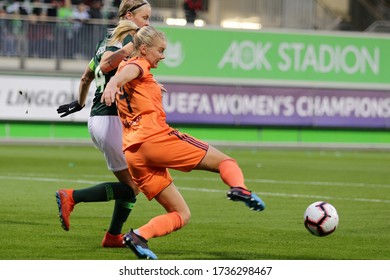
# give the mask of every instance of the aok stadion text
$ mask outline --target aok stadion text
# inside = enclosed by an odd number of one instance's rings
[[[291,71],[296,72],[302,72],[313,71],[317,73],[327,73],[366,74],[368,71],[373,74],[379,74],[380,68],[380,49],[376,47],[370,49],[363,46],[360,47],[352,45],[342,46],[336,45],[322,44],[316,45],[297,42],[293,43],[284,42],[279,44],[277,48],[278,59],[275,66],[272,62],[274,62],[270,54],[274,45],[270,42],[255,42],[247,40],[245,41],[233,41],[225,52],[218,65],[220,69],[229,65],[234,69],[240,69],[248,71],[253,70],[265,70],[270,71],[276,66],[280,71],[285,72]]]

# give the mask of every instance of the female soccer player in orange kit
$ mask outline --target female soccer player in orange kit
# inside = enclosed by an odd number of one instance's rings
[[[166,122],[166,115],[163,108],[161,88],[150,72],[150,68],[157,68],[160,61],[165,58],[164,53],[166,46],[165,34],[150,26],[144,26],[134,36],[134,47],[135,51],[132,58],[122,61],[115,76],[108,83],[100,100],[108,106],[115,102],[123,125],[123,149],[134,181],[149,200],[154,198],[166,209],[167,213],[153,218],[147,223],[134,231],[130,230],[124,237],[126,245],[140,258],[149,258],[154,259],[158,257],[147,247],[147,239],[163,236],[181,228],[189,222],[190,216],[190,211],[184,199],[174,184],[167,168],[188,172],[194,170],[204,170],[219,173],[223,182],[231,188],[227,193],[228,198],[235,201],[242,201],[252,210],[261,211],[265,209],[265,205],[259,197],[246,188],[242,171],[235,160],[207,143],[171,128]]]

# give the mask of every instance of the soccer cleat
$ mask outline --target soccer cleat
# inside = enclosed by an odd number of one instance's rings
[[[239,187],[232,187],[227,193],[227,198],[233,201],[241,201],[245,203],[251,210],[258,211],[263,211],[265,208],[265,204],[257,195],[246,189]]]
[[[69,230],[70,226],[70,214],[73,210],[75,204],[73,199],[72,196],[73,192],[72,188],[67,190],[60,190],[56,192],[56,199],[58,207],[59,213],[59,217],[61,224],[62,228],[67,231]]]
[[[123,241],[124,234],[113,235],[107,232],[106,233],[102,242],[102,247],[118,248],[119,247],[126,247],[126,246]]]
[[[124,235],[123,243],[124,243],[126,247],[130,248],[137,256],[138,258],[143,259],[157,259],[157,256],[148,248],[147,241],[142,237],[133,232],[132,228],[128,233]]]

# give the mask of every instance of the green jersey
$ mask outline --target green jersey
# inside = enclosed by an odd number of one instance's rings
[[[107,42],[110,36],[109,34],[96,45],[95,54],[91,60],[89,64],[90,69],[95,73],[95,79],[96,89],[91,110],[90,116],[99,116],[114,115],[118,115],[117,110],[115,103],[110,106],[106,106],[105,103],[100,102],[101,97],[106,86],[110,79],[115,75],[117,68],[107,73],[103,73],[100,68],[100,62],[103,55],[105,51],[110,51],[114,52],[118,50],[123,47],[123,43],[117,43],[112,46],[107,46]],[[124,43],[132,42],[132,36],[127,36]]]

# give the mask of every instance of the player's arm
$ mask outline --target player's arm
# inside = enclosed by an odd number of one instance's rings
[[[78,100],[73,101],[69,103],[61,105],[57,108],[57,114],[63,114],[59,116],[62,118],[65,117],[70,114],[77,112],[84,108],[88,93],[92,82],[95,77],[94,69],[95,69],[94,65],[94,61],[92,58],[88,65],[85,69],[83,74],[80,79],[79,90],[79,96]]]
[[[85,70],[80,80],[79,89],[79,93],[78,104],[82,107],[86,106],[85,105],[90,86],[92,82],[94,79],[94,72],[90,67],[90,65],[88,65]]]
[[[125,58],[129,56],[130,56],[133,51],[133,44],[134,43],[130,42],[124,46],[116,51],[114,51],[106,50],[101,59],[100,64],[100,68],[103,73],[107,73],[117,68],[121,61]]]
[[[114,75],[110,80],[106,86],[101,98],[101,102],[106,104],[107,106],[111,106],[111,104],[115,102],[115,98],[116,94],[120,94],[121,95],[123,94],[120,90],[123,85],[135,79],[141,75],[141,70],[137,65],[133,64],[129,64],[124,67],[121,72]]]
[[[79,90],[79,95],[78,100],[72,101],[71,103],[60,105],[57,109],[57,113],[62,115],[60,115],[61,118],[73,113],[77,112],[81,110],[82,110],[85,105],[90,86],[91,84],[94,79],[94,61],[93,58],[85,69],[83,74],[80,79]]]

